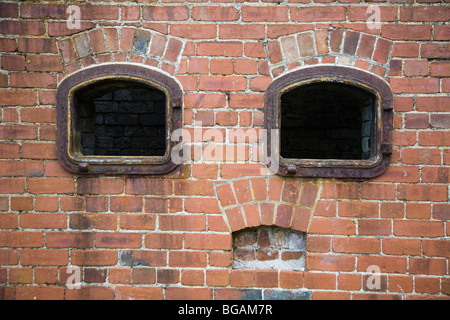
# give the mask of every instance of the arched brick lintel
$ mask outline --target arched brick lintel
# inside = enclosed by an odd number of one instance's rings
[[[219,183],[214,186],[215,191],[224,220],[228,227],[230,232],[238,231],[250,227],[257,227],[263,225],[272,225],[285,228],[288,228],[307,233],[312,220],[314,210],[320,194],[321,186],[319,182],[315,181],[295,179],[285,179],[270,176],[268,177],[250,177],[231,180],[224,183]]]
[[[352,66],[369,71],[382,77],[386,77],[389,70],[393,41],[381,38],[379,35],[368,34],[356,31],[343,29],[320,29],[316,30],[310,30],[282,36],[266,43],[266,49],[271,75],[274,79],[284,73],[305,65],[326,64],[331,64]]]
[[[81,32],[59,40],[57,44],[65,74],[69,74],[75,71],[91,65],[113,62],[129,62],[140,63],[158,68],[172,75],[175,74],[178,68],[185,42],[179,39],[159,33],[153,30],[125,26],[127,27],[101,27]]]

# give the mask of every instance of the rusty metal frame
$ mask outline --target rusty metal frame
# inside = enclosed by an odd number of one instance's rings
[[[360,69],[348,66],[326,65],[319,65],[303,68],[290,72],[275,79],[266,90],[264,104],[264,127],[267,133],[267,141],[265,149],[265,163],[271,167],[278,167],[276,174],[284,176],[340,178],[372,178],[382,174],[389,166],[392,152],[393,118],[393,95],[388,83],[380,77]],[[375,105],[377,109],[375,123],[376,127],[372,158],[367,160],[338,160],[328,159],[324,160],[298,159],[289,159],[281,157],[279,145],[271,148],[272,142],[272,129],[280,129],[281,115],[281,95],[300,86],[319,82],[334,82],[353,85],[370,92],[375,95],[376,99]],[[274,141],[279,141],[280,130],[276,130],[278,135]]]
[[[179,142],[172,141],[171,136],[173,131],[182,127],[182,89],[175,79],[158,70],[141,65],[129,63],[109,63],[88,67],[71,74],[62,80],[57,89],[57,153],[60,163],[71,172],[79,174],[127,174],[131,175],[144,174],[165,174],[179,166],[171,160],[171,151]],[[78,147],[73,145],[74,125],[74,101],[74,95],[78,90],[106,79],[133,81],[163,91],[166,96],[166,152],[164,156],[89,156],[83,155],[76,151]]]

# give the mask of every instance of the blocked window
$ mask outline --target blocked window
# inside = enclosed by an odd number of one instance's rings
[[[63,80],[58,89],[57,113],[58,117],[58,156],[61,163],[70,171],[84,174],[91,173],[114,174],[160,174],[169,172],[179,165],[171,158],[171,151],[178,141],[172,141],[171,137],[174,130],[181,128],[181,88],[173,78],[154,69],[132,64],[120,63],[94,66],[72,74]]]
[[[299,176],[354,178],[369,178],[382,174],[388,167],[392,150],[392,93],[387,83],[379,77],[358,69],[339,66],[316,66],[302,69],[289,73],[273,81],[265,94],[265,126],[269,136],[266,152],[270,164],[278,170],[277,174]]]
[[[306,237],[305,233],[290,229],[272,226],[261,226],[254,228],[247,228],[233,233],[233,268],[238,269],[271,269],[294,270],[304,270],[305,264]]]

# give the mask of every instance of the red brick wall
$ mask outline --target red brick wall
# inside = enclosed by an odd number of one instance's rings
[[[450,209],[448,194],[450,159],[450,48],[449,7],[446,0],[388,1],[312,1],[294,0],[272,1],[131,1],[121,0],[76,2],[81,10],[81,29],[69,29],[66,23],[68,15],[63,1],[5,1],[0,5],[0,299],[129,299],[219,299],[247,297],[267,289],[310,290],[312,299],[401,299],[450,298],[449,263]],[[262,174],[265,166],[258,161],[258,141],[252,140],[245,145],[245,152],[237,158],[230,156],[232,129],[263,129],[263,93],[274,77],[305,65],[326,63],[339,64],[367,70],[384,78],[390,83],[394,96],[394,149],[391,166],[386,173],[374,179],[361,181],[322,179],[290,179]],[[76,176],[64,170],[56,159],[56,88],[65,75],[93,64],[128,61],[159,68],[179,80],[184,92],[183,127],[192,131],[202,122],[223,151],[223,159],[212,158],[206,144],[214,139],[206,134],[193,147],[193,161],[186,163],[179,173],[153,177],[95,176]],[[232,231],[261,225],[272,225],[306,232],[306,266],[304,271],[274,270],[241,270],[232,268]],[[66,285],[70,266],[81,267],[81,289],[69,289]],[[371,29],[367,25],[369,5],[380,6],[381,29]],[[376,264],[381,270],[381,287],[376,289],[369,288],[367,268]],[[148,53],[137,52],[133,42],[150,38]]]

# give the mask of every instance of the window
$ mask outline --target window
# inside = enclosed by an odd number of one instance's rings
[[[274,80],[267,90],[265,97],[265,128],[267,129],[268,139],[266,154],[269,158],[272,168],[275,161],[278,174],[298,176],[352,178],[368,178],[376,176],[384,172],[389,164],[392,150],[392,93],[386,82],[380,78],[367,72],[353,68],[338,66],[314,66],[294,71]]]
[[[175,143],[171,141],[171,133],[176,129],[181,128],[181,89],[175,80],[159,71],[139,65],[122,63],[94,66],[70,75],[58,86],[58,102],[57,106],[58,116],[58,155],[61,162],[68,170],[78,173],[131,174],[159,174],[166,173],[174,169],[176,164],[171,161],[170,153]]]

